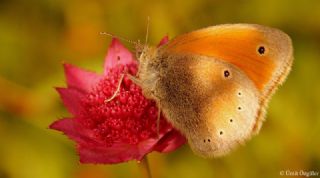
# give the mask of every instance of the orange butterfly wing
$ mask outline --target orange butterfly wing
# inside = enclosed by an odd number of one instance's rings
[[[162,47],[163,50],[171,54],[179,54],[181,55],[190,54],[207,56],[230,63],[237,67],[249,77],[260,92],[260,108],[257,114],[256,121],[253,130],[254,133],[258,133],[263,122],[267,105],[270,98],[277,88],[286,78],[290,71],[293,59],[293,50],[290,37],[282,31],[272,28],[259,25],[247,24],[228,24],[209,27],[178,36],[172,40],[166,45]],[[264,47],[264,53],[260,54],[258,48]]]
[[[182,35],[177,37],[172,40],[164,47],[167,51],[180,54],[195,54],[213,57],[217,59],[226,61],[236,66],[250,78],[263,95],[267,95],[267,88],[271,88],[273,84],[280,76],[282,72],[286,70],[286,66],[290,66],[292,57],[292,50],[290,37],[278,30],[258,25],[242,24],[234,24],[232,25],[222,25],[210,27]],[[262,45],[265,49],[265,54],[259,54],[258,50]]]

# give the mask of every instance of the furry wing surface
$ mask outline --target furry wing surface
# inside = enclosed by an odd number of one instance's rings
[[[158,83],[158,87],[157,94],[161,100],[161,107],[163,112],[174,126],[178,128],[187,137],[192,150],[199,155],[205,157],[211,157],[223,155],[234,149],[239,144],[250,138],[251,134],[259,108],[259,93],[254,84],[247,76],[236,67],[223,61],[203,56],[168,56],[165,64],[166,68],[161,68],[164,74]]]

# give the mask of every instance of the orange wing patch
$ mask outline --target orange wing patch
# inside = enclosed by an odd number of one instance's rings
[[[253,27],[249,27],[251,28],[240,26],[225,25],[220,27],[219,26],[211,27],[196,31],[183,35],[181,35],[169,42],[164,48],[166,51],[181,54],[195,54],[213,57],[217,58],[219,60],[223,60],[235,65],[243,71],[254,83],[258,89],[262,92],[273,76],[273,72],[275,68],[275,64],[268,53],[268,48],[266,51],[265,55],[261,55],[257,52],[259,45],[269,45],[267,40],[265,39],[265,35],[260,31]]]

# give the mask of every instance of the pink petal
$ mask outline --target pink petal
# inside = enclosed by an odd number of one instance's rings
[[[117,65],[125,65],[137,62],[131,52],[126,48],[121,43],[118,39],[114,38],[113,38],[110,46],[108,50],[108,53],[106,57],[105,58],[104,70],[104,74],[107,75],[109,69],[114,68],[116,64]]]
[[[158,47],[159,47],[166,44],[169,40],[169,38],[167,34],[165,37],[163,37],[157,46]]]
[[[60,95],[61,98],[65,106],[68,110],[71,113],[75,116],[76,116],[80,115],[81,107],[81,98],[83,97],[84,93],[80,92],[80,91],[73,88],[56,88],[56,89]]]
[[[65,76],[66,76],[67,84],[69,88],[76,88],[87,92],[91,90],[92,86],[93,86],[103,77],[93,72],[86,71],[76,67],[70,64],[64,64]]]
[[[88,146],[87,144],[83,144],[79,145],[78,150],[79,148],[80,162],[83,163],[107,164],[114,163],[119,163],[124,162],[135,159],[140,161],[143,157],[145,155],[152,151],[151,149],[155,143],[156,141],[152,140],[148,140],[149,143],[146,146],[139,149],[137,146],[126,144],[122,144],[114,145],[111,147],[96,147]]]
[[[158,142],[165,134],[168,130],[163,133],[160,133],[159,138],[150,138],[142,142],[141,142],[137,145],[132,145],[121,143],[114,144],[112,147],[94,146],[89,145],[85,144],[81,144],[78,146],[78,150],[80,157],[80,163],[84,163],[105,164],[118,163],[129,161],[134,159],[137,160],[141,160],[145,155],[154,150],[154,147]]]
[[[158,151],[159,152],[164,152],[162,153],[170,152],[175,150],[181,146],[186,143],[186,138],[183,136],[182,136],[180,132],[174,129],[173,129],[169,132],[155,145],[154,150]]]
[[[97,142],[93,141],[90,137],[90,132],[89,130],[84,128],[80,125],[77,122],[75,118],[65,118],[56,121],[49,126],[50,129],[52,129],[63,132],[65,134],[71,139],[76,141],[77,143],[82,144],[89,144],[94,145],[98,144]]]

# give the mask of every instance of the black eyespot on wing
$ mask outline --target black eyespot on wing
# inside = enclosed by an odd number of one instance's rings
[[[265,54],[266,49],[265,48],[264,46],[260,46],[258,49],[258,53],[261,55]]]
[[[227,70],[225,70],[224,73],[224,77],[227,78],[230,76],[230,72]]]
[[[219,134],[222,135],[223,133],[223,131],[220,131]]]

